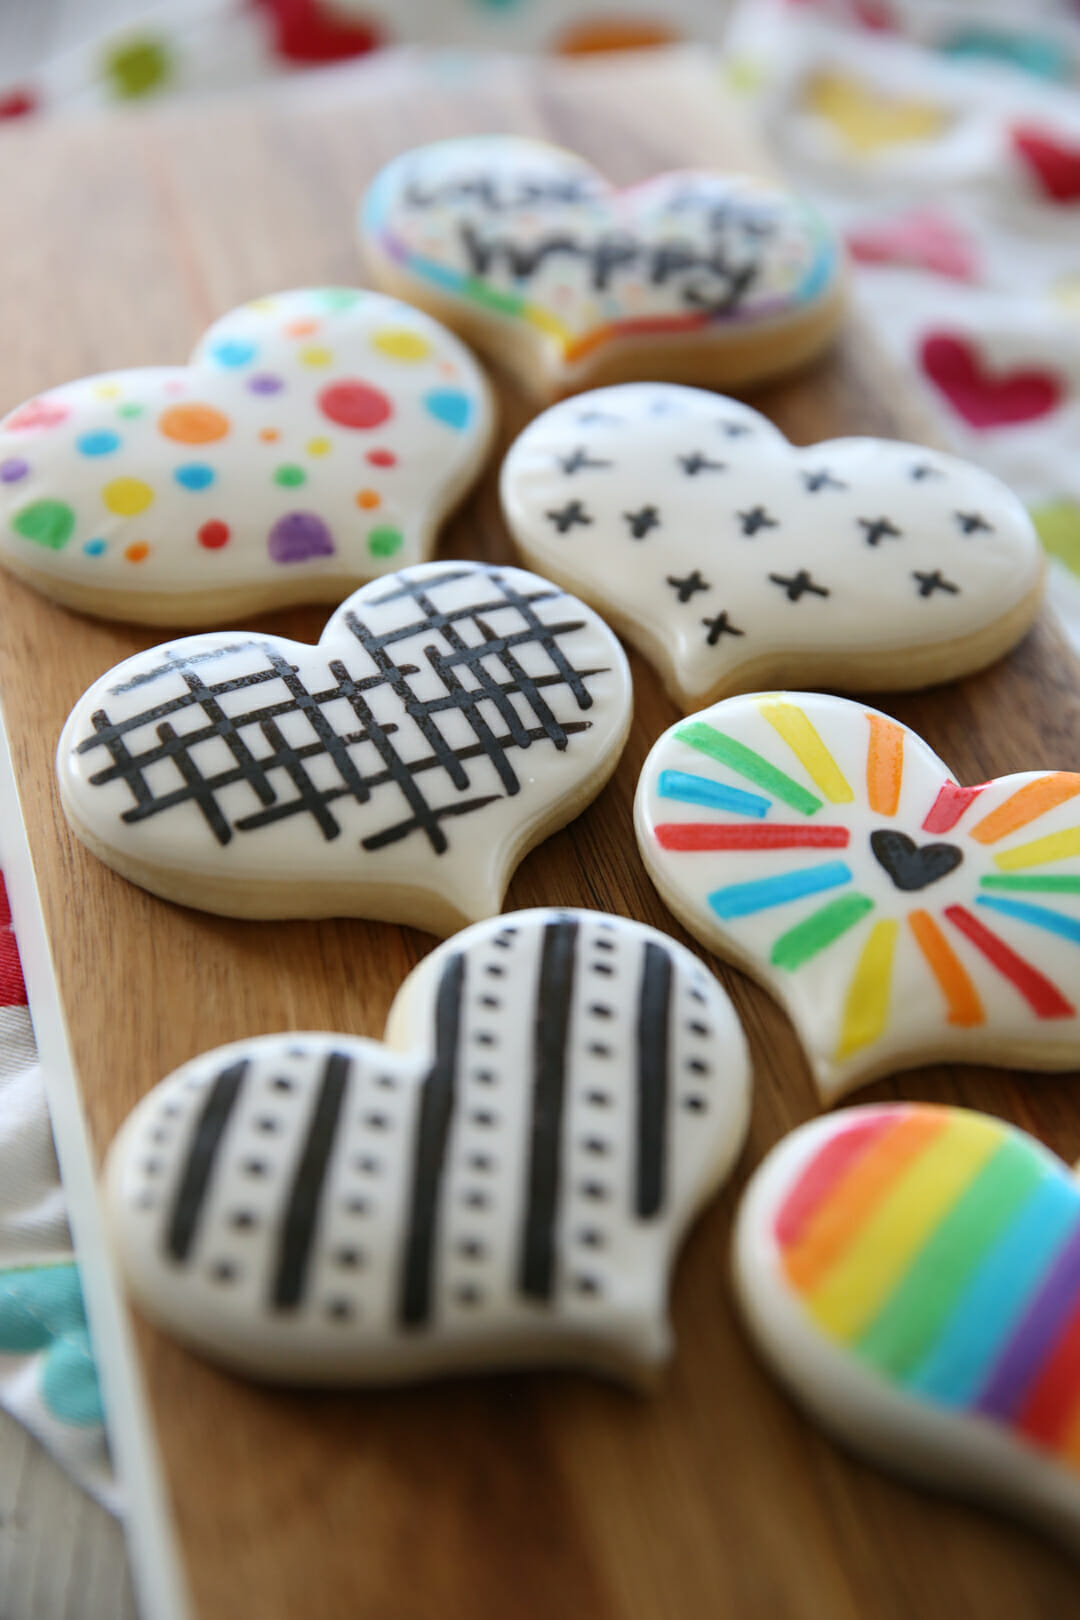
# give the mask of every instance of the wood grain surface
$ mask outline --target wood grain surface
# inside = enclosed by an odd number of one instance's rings
[[[508,1620],[707,1620],[727,1616],[798,1620],[1004,1620],[1078,1612],[1080,1573],[1057,1551],[1011,1523],[908,1487],[845,1456],[795,1411],[752,1356],[733,1312],[727,1278],[732,1211],[745,1176],[780,1135],[818,1110],[790,1025],[759,988],[717,966],[744,1019],[756,1066],[751,1138],[735,1180],[703,1218],[684,1251],[673,1290],[677,1353],[658,1395],[645,1399],[573,1374],[510,1376],[389,1393],[313,1395],[259,1389],[218,1373],[143,1325],[137,1340],[199,1620]],[[66,377],[98,369],[181,359],[208,320],[250,296],[293,285],[357,280],[351,213],[368,176],[396,151],[443,134],[502,129],[546,135],[587,154],[619,182],[682,163],[759,163],[699,61],[676,52],[633,64],[506,65],[476,81],[460,60],[403,61],[333,79],[315,101],[300,94],[101,124],[12,133],[0,152],[6,230],[0,264],[0,408]],[[81,619],[5,581],[0,639],[0,690],[76,1064],[98,1154],[137,1098],[173,1067],[210,1045],[270,1030],[324,1028],[377,1036],[398,982],[434,942],[420,933],[353,921],[284,925],[231,922],[172,907],[127,885],[92,859],[67,833],[53,789],[52,750],[66,712],[90,680],[159,636]],[[1080,754],[1078,670],[1046,622],[1007,661],[983,676],[882,706],[919,730],[967,782],[1010,770],[1075,765]],[[612,909],[679,934],[638,864],[630,825],[633,788],[648,746],[676,716],[647,665],[633,656],[637,719],[615,779],[581,819],[528,857],[511,885],[507,909],[553,903]],[[918,419],[856,333],[826,365],[753,397],[797,442],[849,431],[917,435]],[[1031,1130],[1070,1160],[1080,1154],[1080,1106],[1075,1079],[950,1067],[903,1074],[860,1095],[958,1102],[997,1112]],[[446,533],[442,555],[511,558],[498,514],[493,472]],[[326,613],[302,611],[262,618],[258,627],[314,640]],[[505,394],[503,444],[525,421],[524,407]]]

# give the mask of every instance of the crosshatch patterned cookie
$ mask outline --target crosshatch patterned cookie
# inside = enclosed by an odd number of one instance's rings
[[[425,314],[379,294],[332,287],[279,293],[236,309],[208,329],[188,366],[131,370],[72,382],[29,401],[0,421],[0,563],[49,596],[85,611],[152,624],[208,626],[286,602],[337,602],[364,580],[429,558],[441,520],[467,490],[483,464],[492,431],[492,407],[485,378],[464,346]]]
[[[115,667],[84,694],[67,720],[57,755],[62,806],[75,833],[106,865],[163,897],[224,914],[255,917],[353,915],[408,923],[442,934],[499,910],[510,874],[527,850],[578,814],[600,791],[615,767],[629,727],[633,696],[625,658],[615,637],[593,612],[543,579],[516,569],[450,562],[422,565],[373,582],[347,599],[331,618],[316,647],[249,632],[216,632],[152,648]]]
[[[592,384],[647,376],[731,386],[792,369],[830,343],[843,313],[843,277],[839,245],[821,218],[802,199],[749,177],[700,170],[665,174],[619,193],[582,159],[539,141],[504,136],[485,136],[443,141],[399,156],[378,174],[360,209],[361,247],[376,283],[426,308],[513,372],[529,392],[546,397]]]
[[[979,1498],[1012,1510],[1080,1552],[1080,1189],[1068,1167],[1032,1137],[998,1119],[960,1109],[903,1104],[845,1110],[810,1123],[785,1138],[755,1173],[739,1211],[735,1249],[735,1285],[751,1331],[772,1367],[811,1414],[857,1452],[946,1491]]]
[[[1037,770],[963,788],[916,733],[859,703],[815,694],[777,693],[732,698],[669,729],[654,746],[640,775],[635,808],[638,843],[647,868],[665,902],[697,938],[759,979],[780,1001],[796,1026],[822,1098],[828,1101],[878,1075],[941,1059],[1052,1069],[1080,1068],[1080,773]]]
[[[481,923],[435,950],[405,982],[391,1012],[385,1045],[340,1034],[271,1035],[205,1053],[156,1086],[128,1119],[110,1152],[107,1199],[111,1228],[131,1290],[148,1315],[207,1355],[259,1376],[310,1382],[400,1382],[445,1372],[543,1362],[572,1363],[644,1383],[671,1352],[666,1306],[668,1276],[687,1225],[728,1174],[745,1136],[751,1084],[746,1044],[728,996],[690,953],[653,928],[592,912],[535,910]]]
[[[1000,480],[955,457],[902,443],[858,437],[795,449],[769,420],[737,401],[682,387],[642,383],[601,390],[558,404],[530,423],[512,447],[502,469],[502,502],[507,521],[525,561],[587,599],[655,664],[672,698],[687,710],[729,694],[775,684],[895,690],[921,686],[969,672],[1004,654],[1026,631],[1040,608],[1044,556],[1034,527],[1020,500]]]

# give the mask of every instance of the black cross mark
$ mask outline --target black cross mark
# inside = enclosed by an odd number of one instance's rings
[[[723,611],[711,619],[706,618],[700,622],[709,630],[706,639],[709,646],[715,646],[724,633],[736,636],[742,636],[746,633],[729,622],[727,611]]]
[[[581,470],[609,468],[613,465],[610,461],[591,458],[586,447],[578,446],[569,455],[557,458],[562,471],[567,475],[571,475]]]
[[[696,451],[686,455],[682,455],[677,458],[685,473],[690,476],[694,476],[705,470],[725,470],[726,464],[710,460],[706,455],[701,452]]]
[[[912,466],[910,470],[910,477],[915,481],[923,481],[930,478],[943,476],[942,471],[931,464],[920,463]]]
[[[759,505],[747,511],[740,511],[736,514],[742,522],[742,532],[744,536],[754,536],[761,528],[779,527],[778,521],[770,516],[764,507]]]
[[[563,509],[546,511],[545,516],[554,523],[557,530],[560,534],[565,534],[575,525],[586,526],[591,524],[594,520],[585,512],[582,501],[572,500]]]
[[[123,780],[134,801],[119,819],[132,824],[193,803],[218,843],[297,816],[310,816],[328,842],[343,830],[332,808],[338,800],[384,807],[362,847],[375,850],[420,831],[439,855],[449,847],[442,822],[521,791],[510,753],[545,741],[560,751],[591,722],[567,715],[593,706],[586,682],[600,670],[576,668],[561,642],[584,624],[537,606],[566,599],[555,588],[520,594],[496,571],[467,567],[426,580],[412,580],[380,597],[373,607],[406,598],[416,609],[406,621],[379,634],[353,611],[345,617],[360,665],[351,672],[343,657],[325,659],[329,684],[309,686],[273,644],[252,639],[185,658],[172,654],[113,689],[116,698],[146,688],[145,706],[119,720],[98,709],[77,752],[105,751],[110,761],[87,778],[92,787]],[[421,664],[395,661],[397,643],[422,639],[425,697],[419,697],[408,679],[421,672]],[[496,792],[471,792],[470,761],[487,760],[496,779]],[[447,588],[471,576],[481,583],[467,604],[442,606]],[[396,694],[400,711],[392,722],[379,716],[368,697],[382,689]],[[213,680],[213,666],[225,660],[243,672]],[[173,695],[154,703],[164,680]],[[245,813],[241,789],[250,791],[252,808]]]
[[[693,595],[698,592],[708,591],[711,587],[703,580],[699,571],[695,570],[683,580],[673,576],[667,576],[667,583],[676,590],[678,602],[685,604],[690,601]]]
[[[814,583],[810,574],[806,570],[801,570],[794,576],[789,578],[773,573],[768,574],[769,580],[785,589],[788,599],[793,602],[798,602],[804,594],[810,593],[825,598],[829,596],[829,590]]]
[[[954,515],[963,533],[967,535],[977,532],[993,532],[993,525],[979,514],[956,511]]]
[[[601,423],[617,425],[622,423],[623,419],[614,414],[597,409],[591,409],[579,413],[577,420],[580,425],[589,425]]]
[[[808,493],[817,493],[824,489],[848,489],[848,485],[831,474],[828,470],[821,469],[814,471],[807,471],[802,474],[804,485]]]
[[[635,512],[624,512],[622,515],[629,525],[632,538],[636,540],[644,539],[652,529],[660,526],[660,518],[656,506],[647,505]]]
[[[886,518],[882,517],[875,520],[860,518],[856,521],[865,529],[865,539],[869,545],[876,548],[883,538],[900,538],[903,533]]]
[[[937,590],[941,590],[950,594],[960,594],[960,587],[944,579],[941,570],[936,570],[931,573],[926,573],[915,571],[912,576],[919,581],[919,595],[924,598],[931,596]]]
[[[720,422],[718,425],[725,436],[732,438],[741,437],[749,434],[754,430],[747,424],[736,422]]]

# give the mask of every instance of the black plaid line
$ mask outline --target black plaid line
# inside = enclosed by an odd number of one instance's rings
[[[417,779],[436,770],[461,794],[469,788],[468,761],[484,757],[492,764],[506,795],[521,789],[507,752],[546,740],[562,751],[571,735],[589,728],[590,721],[560,722],[542,694],[549,687],[567,688],[581,711],[593,704],[585,683],[601,669],[576,670],[557,639],[585,627],[583,619],[544,624],[533,604],[563,596],[556,588],[521,595],[495,573],[487,577],[502,595],[446,612],[432,594],[476,572],[467,568],[430,581],[407,581],[377,600],[376,605],[410,597],[424,616],[377,636],[352,613],[345,622],[376,667],[375,674],[356,679],[339,658],[328,665],[336,686],[310,693],[295,667],[265,642],[253,641],[181,659],[174,655],[115,690],[124,693],[172,673],[182,677],[187,692],[116,723],[101,709],[92,716],[93,734],[77,745],[80,753],[104,746],[112,762],[88,779],[95,785],[123,779],[136,802],[121,817],[135,823],[187,802],[195,802],[218,842],[299,814],[310,814],[328,841],[342,830],[328,807],[342,797],[366,803],[376,789],[393,783],[404,798],[409,814],[362,841],[365,848],[375,850],[421,829],[437,854],[449,847],[441,822],[491,803],[498,793],[433,805]],[[365,694],[389,685],[430,748],[430,753],[407,762],[391,740],[399,727],[379,721]],[[419,699],[407,682],[419,666],[395,663],[387,648],[426,631],[441,634],[447,650],[432,642],[424,647],[424,658],[444,689],[434,699]],[[247,650],[263,654],[268,667],[223,681],[208,684],[198,666]],[[220,703],[223,695],[280,681],[289,696],[230,717]],[[243,780],[254,791],[261,808],[228,824],[216,797],[220,791]],[[200,746],[220,736],[235,763],[213,774],[204,774],[195,756]],[[475,739],[457,748],[450,746],[436,718],[443,713],[462,713]],[[162,759],[172,762],[183,781],[176,789],[155,795],[145,773]],[[288,743],[277,721],[292,713],[302,714],[315,736],[309,743]],[[514,650],[530,645],[542,647],[552,667],[549,673],[530,676]],[[348,703],[359,724],[355,730],[337,732],[324,710],[339,700]],[[156,723],[156,744],[134,755],[124,739],[131,731]],[[317,788],[305,762],[329,757],[338,780]],[[379,756],[380,768],[364,775],[349,750],[367,741]],[[514,609],[524,627],[498,635],[486,617],[505,609]],[[170,717],[197,706],[208,723],[178,735]],[[256,727],[272,752],[257,757],[242,732]],[[283,801],[271,776],[281,771],[296,795]],[[457,626],[472,623],[481,640],[469,644]],[[501,727],[498,732],[479,710],[490,701]],[[512,699],[522,698],[531,713],[524,720]],[[508,678],[503,680],[486,665],[497,659]],[[477,685],[465,686],[458,671],[469,671]]]

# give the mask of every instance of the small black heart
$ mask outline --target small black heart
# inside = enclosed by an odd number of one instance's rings
[[[943,843],[928,844],[920,848],[905,833],[883,828],[870,834],[871,849],[875,857],[898,889],[907,892],[920,890],[946,876],[960,864],[963,858],[963,851],[955,846]]]

